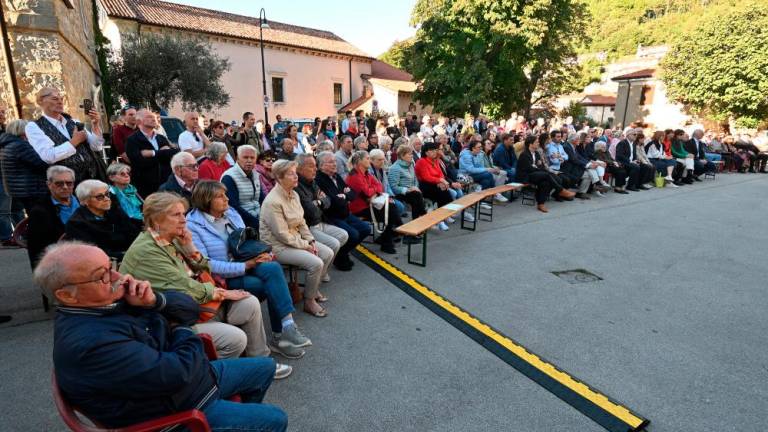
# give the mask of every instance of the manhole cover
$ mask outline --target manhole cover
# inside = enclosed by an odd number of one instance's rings
[[[572,270],[560,271],[556,271],[550,272],[560,278],[571,284],[576,284],[594,282],[602,280],[602,278],[586,270],[582,269],[576,269]]]

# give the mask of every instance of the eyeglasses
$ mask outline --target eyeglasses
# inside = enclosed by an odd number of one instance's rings
[[[57,187],[61,188],[62,187],[66,187],[64,186],[71,188],[74,186],[74,182],[72,181],[53,181],[52,183]]]
[[[197,163],[193,164],[183,165],[180,166],[183,168],[187,168],[193,170],[198,170],[199,167]]]
[[[264,158],[266,159],[262,159],[262,161],[267,162],[273,162],[276,160],[273,158]]]
[[[131,175],[131,172],[129,171],[124,171],[120,172],[116,175],[123,176],[127,177]]]
[[[112,279],[112,272],[116,270],[116,262],[110,262],[110,266],[100,268],[104,270],[104,272],[101,276],[95,279],[77,282],[71,282],[63,284],[63,286],[72,286],[85,284],[89,283],[100,282],[106,284],[111,283]]]
[[[100,193],[102,194],[93,195],[90,197],[98,201],[102,201],[111,200],[109,193]]]

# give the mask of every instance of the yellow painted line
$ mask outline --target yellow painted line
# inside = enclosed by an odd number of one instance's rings
[[[644,420],[636,416],[628,409],[611,401],[608,397],[591,389],[586,385],[574,379],[569,375],[559,370],[553,365],[543,360],[536,355],[531,353],[505,336],[500,334],[459,307],[453,304],[430,289],[422,285],[360,244],[356,249],[369,259],[444,309],[470,326],[498,343],[534,367],[614,416],[634,428],[640,427]]]

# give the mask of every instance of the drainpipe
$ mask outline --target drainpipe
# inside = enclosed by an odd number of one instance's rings
[[[627,115],[629,98],[631,89],[631,80],[626,80],[627,86],[627,93],[625,101],[625,104],[622,121],[622,128],[626,128],[626,123],[625,125]]]
[[[0,2],[0,29],[3,39],[3,48],[5,53],[7,66],[10,77],[13,94],[15,101],[15,105],[18,119],[22,119],[22,104],[18,84],[16,80],[17,75],[15,70],[7,27],[4,8],[4,2]]]
[[[352,92],[352,59],[350,56],[349,63],[349,100],[351,103],[353,99],[352,97],[353,93]]]

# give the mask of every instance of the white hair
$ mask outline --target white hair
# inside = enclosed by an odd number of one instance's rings
[[[227,145],[221,142],[215,141],[210,144],[206,152],[207,157],[217,163],[219,157],[223,154],[226,154],[228,151]]]
[[[239,158],[243,156],[241,155],[247,151],[253,151],[258,157],[258,151],[254,146],[250,145],[242,145],[237,148],[237,157]]]
[[[185,161],[190,158],[193,160],[195,160],[194,156],[190,153],[186,152],[179,152],[174,155],[171,160],[170,164],[172,169],[185,165]]]
[[[94,191],[101,189],[108,189],[109,185],[99,180],[89,179],[90,180],[85,180],[80,183],[75,190],[75,194],[77,198],[81,203],[85,201],[90,198]]]
[[[378,158],[378,157],[385,158],[386,158],[385,153],[380,149],[374,149],[369,152],[369,154],[371,159]]]
[[[47,169],[46,176],[48,181],[51,182],[55,176],[66,173],[70,175],[73,180],[75,179],[75,172],[70,168],[59,165],[53,165]]]

